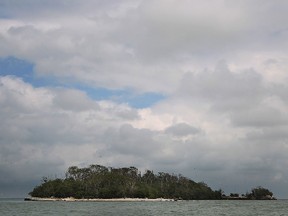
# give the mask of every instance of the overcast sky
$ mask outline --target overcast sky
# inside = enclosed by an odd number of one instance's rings
[[[245,193],[253,187],[262,186],[272,191],[279,198],[288,198],[288,12],[288,0],[282,0],[76,0],[0,0],[0,197],[23,197],[39,183],[43,176],[54,177],[63,177],[66,169],[73,165],[82,167],[94,164],[117,167],[128,166],[182,174],[196,181],[203,181],[216,190],[221,188],[227,195],[231,192]]]

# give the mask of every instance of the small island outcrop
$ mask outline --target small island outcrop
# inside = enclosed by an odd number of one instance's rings
[[[222,198],[223,199],[236,200],[276,200],[276,198],[274,197],[272,192],[267,189],[260,186],[259,186],[255,188],[252,188],[250,193],[243,194],[241,195],[237,193],[230,193],[230,195],[228,196],[224,195],[223,193]]]
[[[152,170],[146,170],[143,174],[135,167],[129,167],[117,168],[107,167],[100,165],[91,165],[82,169],[76,166],[69,167],[63,179],[59,178],[51,179],[44,177],[41,184],[33,189],[28,195],[32,196],[24,199],[28,201],[47,201],[51,200],[62,201],[102,201],[109,200],[128,201],[132,200],[139,201],[145,201],[156,200],[160,201],[183,200],[209,200],[232,199],[260,199],[275,199],[272,192],[267,189],[260,187],[255,188],[245,195],[232,194],[225,196],[222,190],[213,190],[206,184],[202,182],[196,182],[188,178],[181,175],[171,174],[159,171],[156,175]]]
[[[46,198],[54,197],[55,198],[63,198],[72,197],[76,199],[101,199],[124,198],[143,198],[154,199],[158,198],[171,199],[182,199],[186,200],[201,199],[221,199],[221,190],[217,191],[212,190],[209,186],[202,182],[197,183],[190,179],[181,175],[170,174],[164,172],[160,172],[156,174],[151,170],[147,170],[142,174],[137,168],[133,167],[113,168],[100,165],[91,165],[85,168],[80,168],[73,166],[68,169],[66,173],[66,177],[63,179],[58,178],[54,179],[43,178],[41,185],[35,187],[29,194],[31,197]]]

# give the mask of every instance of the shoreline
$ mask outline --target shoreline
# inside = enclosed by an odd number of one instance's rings
[[[57,201],[76,202],[153,202],[172,201],[177,201],[174,199],[156,198],[157,199],[139,198],[119,198],[103,199],[97,198],[87,199],[85,198],[81,199],[77,199],[72,197],[62,198],[52,198],[54,197],[49,198],[31,197],[27,197],[23,199],[25,200],[23,201]]]

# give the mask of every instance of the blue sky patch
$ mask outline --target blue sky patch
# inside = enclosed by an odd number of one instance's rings
[[[127,98],[127,101],[130,106],[137,108],[144,108],[149,107],[166,98],[165,97],[165,96],[161,94],[150,92],[146,93],[145,93],[138,95],[131,96]]]
[[[29,83],[35,87],[60,87],[78,89],[85,92],[91,99],[96,100],[111,100],[117,103],[126,103],[130,106],[136,108],[144,108],[149,107],[165,98],[165,96],[161,94],[152,92],[141,93],[137,94],[131,89],[110,89],[87,86],[83,84],[75,83],[68,83],[58,82],[55,78],[51,77],[37,77],[34,72],[34,64],[24,60],[13,57],[8,57],[4,58],[0,58],[0,75],[3,76],[8,75],[12,75],[20,78],[27,83]]]
[[[11,57],[8,57],[4,58],[0,58],[0,75],[4,76],[7,75],[13,75],[19,77],[20,77],[26,82],[32,83],[31,82],[34,78],[34,72],[33,74],[34,67],[35,66],[31,63],[27,61],[18,59],[19,58]]]
[[[117,103],[126,103],[130,106],[136,108],[145,108],[149,107],[158,102],[166,98],[165,97],[165,96],[161,94],[153,92],[149,92],[136,94],[133,90],[129,89],[119,89],[115,90],[103,88],[95,88],[87,86],[80,85],[76,85],[72,87],[75,88],[85,92],[91,98],[95,100],[109,100],[113,101]]]
[[[12,75],[21,78],[24,82],[29,83],[35,87],[50,86],[54,86],[52,85],[56,82],[52,79],[54,78],[46,77],[39,77],[35,76],[34,69],[34,64],[28,61],[20,59],[10,56],[11,57],[0,58],[0,74],[1,76]]]

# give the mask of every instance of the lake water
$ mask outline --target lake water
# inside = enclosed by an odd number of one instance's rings
[[[186,215],[209,216],[226,216],[230,215],[243,216],[260,216],[284,216],[288,215],[288,200],[262,201],[234,201],[230,200],[210,201],[189,201],[167,202],[26,202],[21,199],[0,199],[0,216],[37,216],[42,215],[57,216],[61,215],[74,216],[94,216],[113,215],[122,216],[153,215],[157,216],[162,215]]]

